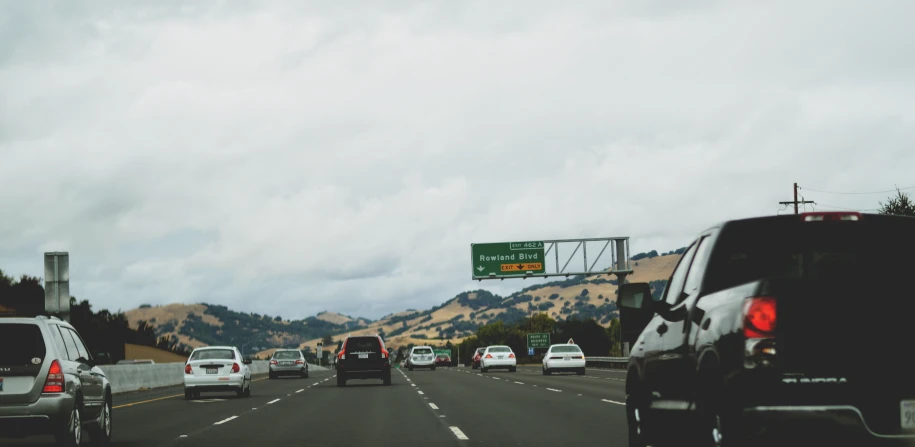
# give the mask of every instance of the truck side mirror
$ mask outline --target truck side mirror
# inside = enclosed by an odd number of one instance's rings
[[[649,324],[655,313],[656,304],[653,300],[650,287],[648,283],[629,283],[620,285],[619,290],[619,299],[621,334],[622,341],[633,345],[647,325]]]

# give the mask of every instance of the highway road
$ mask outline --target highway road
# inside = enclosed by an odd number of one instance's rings
[[[420,445],[427,446],[484,445],[489,446],[626,445],[623,374],[618,371],[589,370],[586,376],[564,375],[542,376],[538,367],[520,367],[516,373],[500,372],[479,373],[468,368],[439,368],[435,371],[418,371],[393,370],[391,386],[385,387],[377,380],[350,381],[346,388],[337,388],[332,371],[312,372],[310,379],[255,380],[250,398],[238,398],[230,393],[205,394],[199,401],[184,401],[180,386],[115,396],[113,446],[240,445],[354,445],[390,446]],[[10,445],[53,445],[53,438],[36,437],[25,440],[8,440]]]

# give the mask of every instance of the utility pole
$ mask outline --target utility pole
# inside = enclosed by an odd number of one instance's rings
[[[794,209],[794,214],[798,214],[799,210],[798,207],[799,205],[814,204],[814,201],[808,201],[804,200],[798,201],[798,187],[797,183],[793,183],[793,191],[794,201],[783,201],[778,204],[785,205],[792,205],[793,203]]]

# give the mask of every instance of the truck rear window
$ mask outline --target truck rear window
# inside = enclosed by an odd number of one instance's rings
[[[0,366],[33,366],[33,359],[38,358],[43,362],[46,354],[46,348],[42,334],[38,326],[34,324],[0,324]]]
[[[705,290],[711,292],[766,278],[778,277],[817,280],[846,280],[851,277],[876,279],[892,272],[915,272],[915,257],[906,255],[915,250],[915,220],[881,216],[865,215],[861,221],[841,222],[803,222],[798,219],[764,219],[731,223],[723,229],[710,259],[705,278]]]

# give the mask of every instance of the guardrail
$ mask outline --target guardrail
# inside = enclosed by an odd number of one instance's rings
[[[586,366],[595,367],[603,369],[625,369],[629,361],[629,357],[609,357],[585,356]]]
[[[104,365],[99,367],[104,371],[112,386],[112,392],[116,394],[147,389],[151,389],[179,385],[183,384],[184,376],[184,363],[167,363],[163,364],[142,364]],[[249,367],[253,375],[266,374],[269,370],[269,363],[265,361],[254,361]],[[309,371],[327,371],[326,367],[309,364]]]

